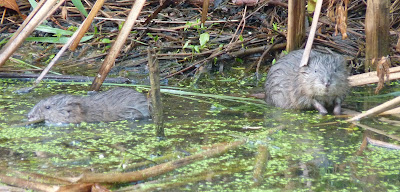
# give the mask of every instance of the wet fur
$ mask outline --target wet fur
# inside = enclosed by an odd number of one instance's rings
[[[29,121],[41,119],[45,119],[46,123],[79,123],[84,121],[87,122],[96,122],[105,121],[103,122],[122,120],[131,120],[149,117],[150,115],[147,99],[143,94],[128,88],[117,88],[90,96],[56,95],[42,100],[37,104],[34,107],[28,114]]]
[[[344,58],[342,56],[335,54],[326,54],[315,51],[311,52],[308,65],[300,68],[299,66],[304,50],[291,51],[292,52],[278,60],[276,64],[272,66],[268,74],[264,87],[266,94],[265,101],[269,104],[286,109],[308,109],[313,108],[313,104],[317,102],[321,104],[325,107],[339,105],[339,114],[340,112],[340,105],[349,90],[348,78],[348,72]],[[329,81],[330,86],[326,86]]]

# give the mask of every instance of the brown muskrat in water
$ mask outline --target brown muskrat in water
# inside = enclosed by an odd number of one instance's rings
[[[304,50],[297,50],[291,52],[277,61],[271,68],[268,73],[264,87],[266,94],[265,101],[269,104],[286,109],[309,109],[313,107],[323,114],[329,113],[325,107],[329,107],[333,106],[333,113],[337,115],[341,113],[341,104],[349,90],[349,84],[347,78],[349,73],[347,69],[345,60],[341,55],[335,54],[327,54],[315,51],[311,51],[308,65],[303,67],[299,66]]]
[[[46,123],[69,123],[92,122],[98,122],[102,121],[105,122],[121,120],[132,120],[144,118],[150,116],[148,102],[146,96],[134,90],[126,88],[115,88],[108,91],[99,93],[89,96],[57,95],[44,99],[37,103],[28,114],[29,121],[32,121],[41,119],[45,119]]]

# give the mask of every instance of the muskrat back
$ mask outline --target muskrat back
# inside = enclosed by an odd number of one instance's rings
[[[327,54],[318,52],[313,50],[310,55],[308,65],[303,67],[299,66],[304,50],[297,50],[291,52],[277,61],[275,65],[273,65],[268,73],[264,87],[266,94],[265,101],[269,104],[286,109],[309,109],[313,107],[323,114],[328,113],[325,107],[334,106],[333,110],[334,114],[341,114],[341,104],[349,90],[348,78],[348,71],[346,65],[345,59],[341,56],[337,54]]]
[[[146,97],[142,94],[134,90],[126,88],[115,88],[108,91],[95,94],[91,96],[57,95],[42,100],[37,104],[34,107],[28,114],[29,121],[41,119],[45,119],[46,123],[79,123],[84,121],[87,122],[96,122],[105,121],[103,122],[122,120],[131,120],[144,118],[150,116],[149,105]]]

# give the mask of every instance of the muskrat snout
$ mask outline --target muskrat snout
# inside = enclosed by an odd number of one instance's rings
[[[327,88],[331,85],[331,80],[327,79],[329,80],[326,80],[324,86],[325,84],[326,89]]]
[[[35,114],[31,112],[30,113],[29,112],[27,116],[28,120],[28,121],[32,121],[35,120]]]

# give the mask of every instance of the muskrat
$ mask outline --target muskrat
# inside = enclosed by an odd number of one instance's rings
[[[42,100],[34,106],[32,110],[28,114],[28,120],[32,121],[41,119],[45,119],[46,123],[54,124],[55,123],[69,123],[92,122],[98,122],[102,121],[105,122],[121,120],[132,120],[144,118],[150,116],[149,107],[146,96],[134,90],[126,88],[115,88],[104,92],[99,93],[89,96],[77,96],[61,94],[62,95],[56,95]]]
[[[268,73],[264,87],[266,95],[265,100],[267,103],[285,109],[309,109],[313,107],[318,110],[320,114],[328,114],[326,107],[333,107],[333,112],[336,116],[341,113],[341,105],[349,89],[349,84],[347,79],[348,75],[345,59],[341,56],[337,54],[327,54],[315,51],[311,51],[308,65],[300,68],[299,66],[304,50],[297,50],[291,52],[277,61],[271,68]]]

